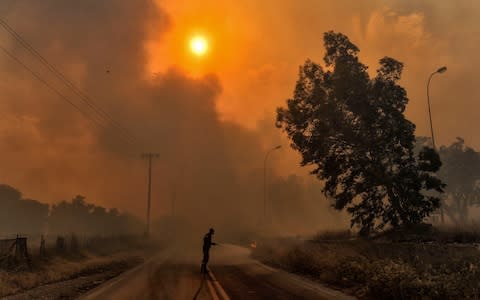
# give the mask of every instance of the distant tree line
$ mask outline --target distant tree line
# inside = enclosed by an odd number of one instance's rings
[[[480,205],[480,153],[465,144],[465,141],[461,138],[457,138],[457,140],[450,145],[440,147],[439,152],[443,164],[439,172],[439,176],[447,185],[445,190],[445,194],[442,200],[442,204],[448,217],[455,223],[460,224],[464,224],[470,221],[469,214],[469,208]]]
[[[57,204],[49,205],[36,200],[23,198],[21,192],[13,187],[4,184],[0,184],[0,235],[23,234],[65,234],[74,233],[90,235],[101,235],[120,234],[141,233],[143,227],[142,222],[134,216],[125,213],[121,213],[115,208],[109,209],[86,202],[83,196],[77,196],[70,201],[63,201]]]

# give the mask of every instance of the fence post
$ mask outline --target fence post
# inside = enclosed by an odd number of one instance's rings
[[[46,256],[46,252],[45,239],[43,233],[41,236],[40,247],[39,254],[41,258],[45,258]]]

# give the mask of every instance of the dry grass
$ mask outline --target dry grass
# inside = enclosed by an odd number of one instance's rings
[[[55,249],[55,237],[51,237],[47,242],[46,257],[40,258],[39,250],[40,239],[31,238],[29,243],[30,261],[23,260],[19,261],[14,257],[10,257],[4,261],[0,270],[0,297],[13,294],[46,284],[58,282],[78,277],[91,275],[111,270],[124,270],[140,262],[142,257],[147,254],[150,250],[160,246],[156,244],[137,237],[120,236],[112,237],[90,237],[79,243],[76,237],[68,236],[67,241],[67,247],[65,251],[59,252]],[[71,239],[76,239],[75,244]]]
[[[408,228],[402,228],[395,230],[388,230],[377,235],[374,239],[398,242],[412,241],[423,242],[448,243],[458,243],[467,244],[480,243],[480,227],[475,224],[461,226],[453,226],[433,227],[427,224],[422,224]]]
[[[31,270],[4,271],[0,271],[0,297],[17,293],[21,291],[26,290],[42,285],[70,279],[80,276],[93,274],[120,264],[131,264],[140,262],[140,257],[125,253],[119,253],[109,256],[99,256],[91,254],[86,254],[81,257],[54,257],[44,262],[36,262]]]
[[[314,236],[312,240],[315,241],[328,241],[343,240],[347,240],[351,239],[355,237],[353,233],[349,230],[345,230],[343,231],[323,231],[318,233]]]
[[[412,242],[397,243],[362,240],[327,240],[317,237],[315,241],[297,242],[271,241],[267,243],[259,243],[253,255],[265,262],[287,270],[307,276],[341,289],[362,299],[478,299],[480,287],[480,252],[474,244],[453,244],[433,242],[426,243]]]

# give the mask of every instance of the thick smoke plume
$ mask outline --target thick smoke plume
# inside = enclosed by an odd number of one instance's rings
[[[0,159],[2,180],[20,189],[27,195],[45,202],[54,203],[80,194],[87,197],[87,201],[108,207],[116,207],[143,217],[145,212],[147,164],[140,157],[142,152],[157,152],[160,157],[153,162],[153,184],[152,213],[155,218],[174,214],[178,217],[193,224],[234,228],[251,228],[263,218],[263,160],[265,153],[265,142],[258,132],[221,119],[216,109],[216,102],[223,91],[221,81],[214,74],[195,79],[174,67],[167,67],[165,72],[154,75],[146,74],[148,59],[144,46],[153,34],[157,37],[169,30],[170,18],[158,5],[146,0],[72,1],[51,0],[18,2],[7,15],[11,25],[46,58],[135,136],[136,140],[130,145],[119,138],[119,130],[110,126],[97,126],[35,79],[17,64],[7,58],[1,59],[3,81],[0,87],[2,91],[1,149],[4,154]],[[82,109],[92,114],[85,104],[7,34],[3,31],[0,43]],[[312,202],[310,197],[295,197],[295,190],[304,187],[301,179],[280,186],[291,198],[282,200],[282,205],[269,204],[269,213],[278,212],[277,224],[286,220],[291,225],[305,209],[304,204]],[[279,183],[282,179],[275,179],[274,169],[269,168],[269,181]],[[321,212],[321,199],[315,199],[313,206]],[[273,118],[266,127],[273,132]],[[294,215],[283,215],[283,211],[296,211]],[[275,165],[276,159],[272,158],[271,165]]]

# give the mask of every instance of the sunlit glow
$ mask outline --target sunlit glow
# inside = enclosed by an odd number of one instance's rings
[[[207,39],[201,36],[195,36],[195,37],[191,39],[190,44],[190,45],[191,50],[195,55],[202,56],[208,51],[208,44]]]

